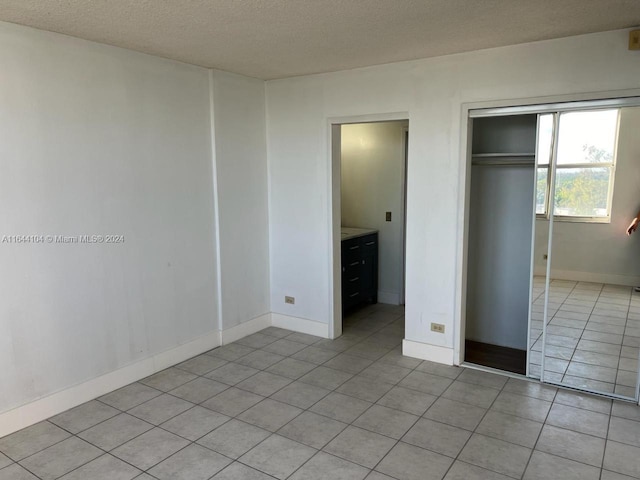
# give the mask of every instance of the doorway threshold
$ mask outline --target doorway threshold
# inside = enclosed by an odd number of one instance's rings
[[[458,366],[462,367],[477,370],[500,375],[515,379],[531,381],[539,381],[531,378],[523,374],[516,373],[504,370],[464,361]]]
[[[611,394],[583,390],[566,385],[549,382],[544,382],[537,378],[511,372],[465,361],[458,365],[461,367],[501,375],[507,377],[530,382],[567,391],[573,392],[616,401],[620,401],[630,403],[636,405],[640,405],[635,399],[611,393]]]
[[[522,375],[526,375],[527,355],[526,350],[521,350],[513,348],[470,340],[465,340],[465,360],[471,363],[514,373]]]

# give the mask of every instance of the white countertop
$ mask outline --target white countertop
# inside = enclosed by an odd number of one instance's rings
[[[379,232],[374,229],[369,229],[350,227],[341,227],[341,239],[342,241],[367,235]]]

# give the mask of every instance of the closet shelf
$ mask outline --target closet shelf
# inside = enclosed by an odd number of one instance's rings
[[[472,156],[474,158],[495,158],[516,157],[535,157],[535,153],[523,153],[517,152],[519,153],[473,153]]]

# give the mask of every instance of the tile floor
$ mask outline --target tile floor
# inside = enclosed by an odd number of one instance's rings
[[[640,340],[640,293],[634,292],[633,287],[559,280],[552,280],[550,285],[548,336],[545,357],[546,379],[566,385],[606,393],[615,393],[627,397],[634,398],[636,394]],[[542,353],[542,325],[544,308],[544,277],[535,277],[534,282],[534,299],[532,317],[532,341],[531,372],[539,378]]]
[[[469,369],[444,366],[401,356],[400,344],[404,329],[403,311],[396,307],[372,305],[345,320],[344,335],[333,342],[272,327],[187,361],[0,440],[0,480],[54,479],[111,480],[147,479],[218,480],[328,479],[467,480],[547,479],[614,480],[640,478],[640,407]]]

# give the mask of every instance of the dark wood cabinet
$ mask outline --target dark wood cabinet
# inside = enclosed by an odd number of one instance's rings
[[[378,233],[372,233],[366,235],[350,238],[342,241],[341,255],[342,267],[342,306],[344,311],[364,302],[377,303],[378,277]]]

